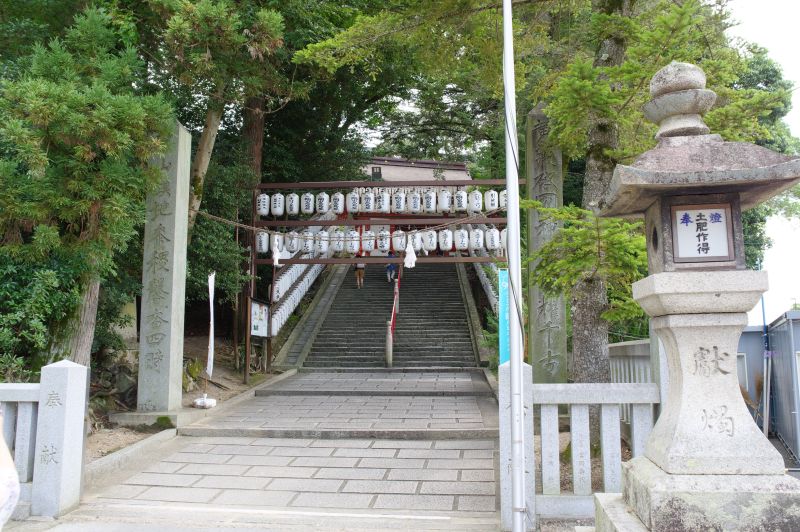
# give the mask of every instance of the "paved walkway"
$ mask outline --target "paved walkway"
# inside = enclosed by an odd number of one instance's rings
[[[263,530],[497,530],[495,462],[497,430],[497,407],[481,372],[435,372],[302,373],[260,390],[257,396],[180,430],[178,436],[148,456],[144,464],[106,479],[103,486],[90,487],[81,507],[53,524],[27,523],[14,529],[97,530],[224,530],[245,528]],[[374,395],[376,390],[393,394]]]

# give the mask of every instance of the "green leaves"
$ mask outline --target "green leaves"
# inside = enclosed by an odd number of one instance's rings
[[[202,0],[196,1],[183,0],[174,2],[160,2],[165,6],[166,24],[163,35],[166,51],[163,63],[181,83],[207,96],[218,98],[213,104],[220,107],[227,101],[238,100],[249,94],[257,94],[273,84],[273,71],[266,62],[283,44],[284,23],[282,15],[277,11],[263,8],[257,9],[248,2],[241,6],[225,0]]]
[[[629,222],[621,219],[596,217],[591,211],[572,206],[560,208],[544,208],[537,202],[522,200],[522,208],[537,208],[543,222],[558,224],[562,226],[551,241],[546,244],[529,259],[535,263],[533,281],[548,293],[569,295],[578,283],[589,280],[602,280],[608,285],[609,305],[602,316],[611,322],[643,316],[641,309],[633,300],[631,294],[631,284],[647,275],[647,259],[645,242],[641,222]]]
[[[0,82],[0,236],[0,268],[6,268],[0,277],[0,353],[12,357],[39,354],[61,333],[76,334],[60,329],[65,319],[75,311],[81,291],[87,281],[113,275],[115,254],[125,249],[143,220],[143,202],[146,192],[156,184],[162,173],[148,162],[163,152],[174,123],[171,108],[162,97],[137,93],[135,80],[142,74],[142,65],[134,52],[125,46],[107,12],[91,8],[78,16],[62,40],[54,39],[46,46],[36,46],[18,78]]]

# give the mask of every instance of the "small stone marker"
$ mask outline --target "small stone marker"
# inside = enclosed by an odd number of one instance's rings
[[[786,475],[783,459],[755,424],[740,393],[736,361],[738,340],[750,310],[767,288],[766,272],[745,270],[741,210],[755,205],[800,181],[800,161],[752,144],[723,141],[719,135],[712,135],[700,116],[712,107],[717,95],[705,88],[705,75],[697,66],[674,62],[657,73],[651,82],[652,101],[644,107],[646,116],[659,125],[658,146],[639,157],[631,166],[617,165],[601,212],[606,216],[644,215],[650,276],[633,284],[633,295],[651,319],[651,327],[665,345],[668,362],[670,388],[660,416],[645,445],[645,453],[622,465],[622,497],[596,496],[596,529],[602,531],[644,529],[661,531],[706,530],[800,530],[800,481]]]
[[[177,123],[168,154],[158,162],[164,170],[165,177],[160,187],[147,197],[144,245],[143,290],[142,294],[137,408],[139,412],[163,412],[180,408],[182,395],[183,341],[186,265],[186,254],[189,190],[189,170],[191,150],[191,135],[181,124]]]
[[[31,514],[38,516],[58,517],[78,505],[80,501],[85,437],[85,419],[88,396],[88,368],[70,361],[65,360],[42,367],[34,462],[33,485],[31,496]]]

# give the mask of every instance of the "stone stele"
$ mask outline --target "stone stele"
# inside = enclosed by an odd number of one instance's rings
[[[657,147],[643,154],[630,166],[618,165],[602,207],[603,216],[645,216],[650,276],[633,285],[633,295],[650,317],[652,328],[666,347],[670,385],[663,409],[647,443],[645,454],[623,465],[623,494],[599,494],[595,500],[597,531],[632,530],[676,531],[715,530],[800,530],[800,481],[786,475],[782,457],[763,435],[749,413],[739,390],[736,362],[738,340],[750,310],[767,288],[766,272],[744,270],[740,209],[752,207],[800,181],[800,161],[748,143],[726,142],[710,133],[701,116],[713,106],[716,95],[705,88],[705,75],[697,66],[674,62],[657,73],[651,83],[652,100],[644,109],[647,118],[659,124]],[[699,206],[727,205],[728,253],[704,258],[697,243],[697,258],[677,254],[677,208],[686,212]],[[697,242],[704,242],[704,229],[697,227]]]
[[[529,283],[529,299],[531,303],[528,339],[529,362],[533,367],[533,378],[535,383],[564,383],[567,379],[567,341],[565,300],[563,296],[548,295],[534,283]],[[547,145],[548,120],[540,105],[528,114],[526,127],[527,149],[526,165],[528,198],[541,202],[544,207],[555,208],[563,206],[562,154],[558,149]],[[540,218],[538,209],[528,209],[528,248],[531,253],[538,250],[553,238],[559,229],[560,223]]]
[[[191,135],[181,124],[177,123],[168,154],[156,162],[164,171],[164,179],[160,186],[147,196],[144,242],[143,280],[139,353],[139,368],[137,410],[144,413],[173,411],[181,407],[187,234],[189,190],[189,170],[191,151]]]

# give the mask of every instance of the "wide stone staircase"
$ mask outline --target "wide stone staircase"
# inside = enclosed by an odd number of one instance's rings
[[[455,265],[418,264],[414,269],[404,269],[400,289],[400,312],[398,316],[394,345],[393,366],[398,368],[475,367],[476,362],[466,310]],[[353,270],[348,271],[347,276],[335,299],[303,365],[314,368],[332,368],[385,367],[386,322],[390,317],[393,298],[393,284],[387,282],[384,266],[367,266],[364,288],[357,290]]]

